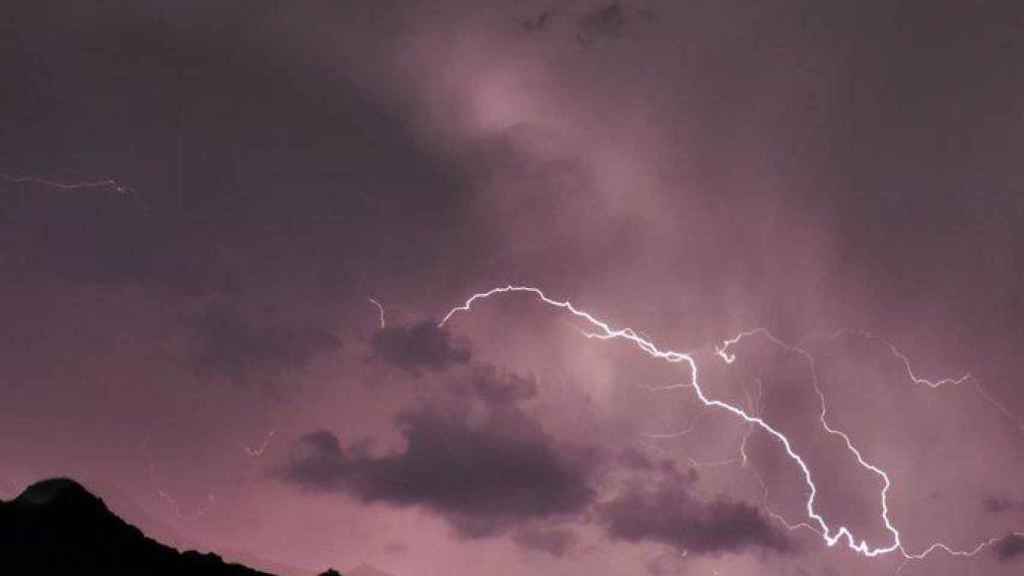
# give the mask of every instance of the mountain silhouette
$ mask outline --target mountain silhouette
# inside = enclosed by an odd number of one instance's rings
[[[210,576],[272,576],[267,573],[223,561],[217,554],[192,551],[181,552],[147,537],[138,529],[113,514],[102,501],[72,479],[56,478],[41,481],[26,488],[21,495],[9,502],[0,501],[0,574],[15,576],[26,574],[97,575],[101,576],[128,575],[176,576],[181,575]]]

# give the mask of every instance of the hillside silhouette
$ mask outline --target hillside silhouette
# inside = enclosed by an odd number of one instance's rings
[[[0,503],[0,573],[7,574],[118,575],[273,576],[238,564],[226,563],[216,554],[191,551],[181,552],[147,537],[138,529],[113,514],[102,501],[72,479],[54,478],[33,484],[14,500]]]

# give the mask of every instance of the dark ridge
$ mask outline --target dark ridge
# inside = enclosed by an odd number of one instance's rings
[[[83,506],[104,506],[103,501],[94,496],[78,482],[68,478],[53,478],[37,482],[28,487],[13,501],[26,506],[36,505],[36,506],[49,504],[59,500],[60,504]]]
[[[0,503],[0,574],[131,575],[175,576],[180,575],[213,576],[271,576],[237,564],[226,563],[216,554],[192,551],[180,552],[147,537],[137,528],[125,522],[109,511],[103,501],[74,480],[56,477],[33,484],[14,500]]]

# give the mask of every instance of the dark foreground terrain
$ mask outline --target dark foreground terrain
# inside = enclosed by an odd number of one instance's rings
[[[31,575],[124,575],[267,576],[271,575],[236,564],[225,563],[219,556],[192,551],[180,552],[147,537],[137,528],[125,522],[109,511],[104,502],[71,479],[59,478],[41,481],[29,487],[13,501],[0,503],[0,574],[12,576]]]

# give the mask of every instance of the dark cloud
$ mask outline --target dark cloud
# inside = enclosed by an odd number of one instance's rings
[[[299,322],[287,322],[262,318],[250,319],[239,306],[228,303],[215,303],[204,308],[194,323],[196,367],[201,373],[224,377],[241,383],[253,378],[275,378],[287,372],[302,369],[318,354],[338,349],[339,341],[335,336],[325,330]]]
[[[527,549],[543,552],[558,557],[564,556],[572,549],[576,542],[576,537],[574,533],[566,529],[533,527],[526,527],[516,531],[513,535],[513,541],[520,546]]]
[[[612,539],[634,542],[646,541],[662,543],[690,553],[703,554],[737,553],[753,546],[780,552],[790,552],[793,548],[791,542],[764,517],[757,508],[748,504],[720,499],[706,502],[695,497],[690,489],[690,484],[681,476],[661,482],[656,488],[633,486],[613,500],[598,505],[598,516]]]
[[[1024,502],[1005,498],[991,497],[984,500],[983,505],[986,511],[992,513],[1001,513],[1011,511],[1024,511]]]
[[[1003,562],[1008,562],[1024,554],[1024,536],[1015,533],[1008,535],[997,542],[993,549],[998,559]]]
[[[423,406],[401,413],[396,422],[407,444],[404,451],[377,457],[356,448],[346,454],[335,437],[326,431],[315,432],[302,438],[283,475],[287,481],[310,489],[341,492],[367,503],[383,503],[398,506],[421,506],[440,514],[464,537],[474,538],[494,535],[531,520],[577,515],[592,503],[595,494],[588,481],[596,462],[595,451],[560,445],[542,429],[539,423],[515,405],[490,404],[489,413],[479,418],[463,406],[453,407]],[[508,390],[520,390],[523,381],[515,377],[492,377],[503,382],[481,385],[486,372],[474,372],[472,389],[480,390],[484,398],[510,398]]]
[[[424,368],[438,371],[446,369],[453,365],[464,364],[470,360],[471,354],[468,347],[455,342],[449,332],[432,321],[426,320],[410,325],[402,325],[388,326],[377,331],[370,342],[373,356],[388,364],[415,374]]]

